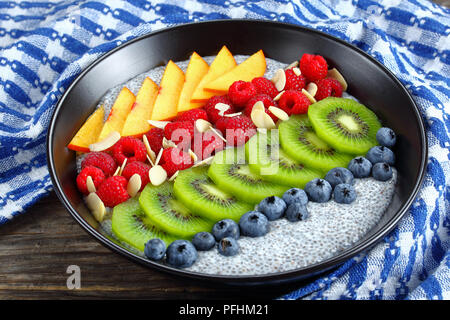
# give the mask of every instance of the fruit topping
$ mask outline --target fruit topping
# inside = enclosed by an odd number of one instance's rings
[[[172,141],[177,145],[183,148],[189,148],[194,137],[194,122],[190,121],[178,121],[167,124],[164,129],[164,134],[165,138]]]
[[[89,152],[84,158],[81,163],[81,168],[89,166],[93,166],[98,168],[102,170],[106,177],[113,175],[117,167],[116,162],[115,164],[114,158],[107,153],[103,152]]]
[[[213,235],[209,232],[207,232],[203,231],[196,234],[192,239],[192,243],[198,251],[207,251],[211,249],[215,246],[216,242],[216,241]]]
[[[89,190],[89,186],[87,184],[88,177],[90,177],[94,185],[95,189],[99,189],[97,188],[102,184],[105,179],[105,175],[102,170],[96,167],[92,166],[85,166],[80,172],[77,177],[76,180],[77,186],[80,191],[81,192],[86,195],[93,191]]]
[[[285,70],[286,83],[284,87],[284,90],[293,90],[300,91],[304,88],[306,84],[306,80],[304,76],[300,73],[298,72],[301,71],[297,68],[293,69],[291,69]],[[297,73],[294,72],[297,71]]]
[[[372,164],[373,165],[380,162],[385,162],[390,165],[393,165],[395,162],[395,156],[393,152],[389,148],[382,146],[374,146],[367,152],[366,157]]]
[[[225,237],[220,240],[218,244],[218,252],[223,255],[226,256],[233,256],[239,253],[239,247],[238,243],[235,238],[231,237]]]
[[[367,159],[364,157],[360,156],[355,158],[350,161],[347,168],[351,171],[354,177],[357,178],[362,178],[369,177],[372,169],[372,163]]]
[[[206,103],[204,107],[204,109],[207,113],[209,121],[213,122],[211,123],[216,123],[219,119],[223,117],[224,114],[231,114],[236,112],[237,110],[232,106],[232,102],[231,101],[227,95],[223,95],[221,96],[214,96],[209,99]],[[230,108],[224,109],[220,107],[218,108],[218,104],[226,105]]]
[[[308,211],[306,205],[303,204],[299,202],[294,202],[287,207],[285,216],[288,221],[293,222],[302,221],[307,219],[308,215]]]
[[[289,115],[296,114],[303,114],[307,112],[309,107],[311,103],[307,97],[301,92],[293,90],[286,90],[280,98],[277,105]]]
[[[115,160],[118,165],[122,165],[126,158],[128,163],[132,162],[137,161],[145,162],[147,153],[146,148],[144,144],[141,140],[133,137],[123,137],[114,145],[113,150],[113,156]]]
[[[239,221],[239,224],[242,235],[252,237],[258,237],[263,236],[269,232],[270,228],[269,220],[267,218],[264,214],[258,211],[249,211],[242,216]]]
[[[262,200],[258,205],[258,211],[262,212],[268,219],[270,221],[276,220],[280,218],[284,215],[286,208],[286,203],[280,198],[276,196],[271,196]]]
[[[396,136],[395,132],[391,129],[386,127],[382,127],[377,131],[376,138],[378,142],[381,146],[388,147],[392,147],[395,145],[396,141]]]
[[[229,118],[222,118],[217,121],[216,127],[226,137],[227,145],[240,146],[246,143],[256,132],[256,127],[250,118],[244,115],[240,115],[235,117]]]
[[[146,242],[145,245],[144,253],[147,258],[151,260],[156,261],[161,260],[164,256],[166,252],[166,244],[161,239],[157,238],[153,238]]]
[[[372,170],[372,176],[377,180],[382,181],[386,181],[391,179],[393,174],[391,166],[388,163],[384,162],[378,162],[373,165]]]
[[[244,110],[244,114],[248,117],[251,117],[251,114],[255,105],[260,100],[263,104],[263,111],[264,111],[274,120],[272,121],[277,121],[278,119],[273,113],[268,110],[272,106],[278,106],[278,105],[269,95],[265,94],[258,94],[253,97],[247,102]]]
[[[184,240],[176,240],[170,244],[167,249],[166,254],[166,260],[168,264],[174,267],[179,268],[186,268],[194,264],[198,257],[197,251],[191,242]]]
[[[306,53],[302,55],[299,65],[302,75],[305,76],[308,82],[315,81],[325,78],[327,75],[328,69],[328,65],[326,61],[322,56],[318,55],[309,54]]]
[[[240,231],[239,226],[234,220],[228,219],[223,219],[214,224],[214,225],[212,229],[212,233],[216,240],[219,241],[222,239],[226,237],[231,238],[238,239],[240,235]]]
[[[127,179],[122,176],[113,176],[106,179],[100,186],[97,191],[97,194],[106,206],[112,208],[117,205],[129,199],[129,195],[127,191],[127,186],[128,182]]]
[[[186,111],[182,113],[177,116],[176,121],[182,122],[183,121],[189,121],[193,123],[195,123],[197,119],[202,119],[208,121],[209,121],[207,112],[203,109],[202,109],[196,108],[198,109],[194,109]]]
[[[334,199],[337,203],[348,204],[352,203],[356,198],[356,192],[352,184],[342,183],[337,185],[336,185],[333,192]]]
[[[251,82],[241,81],[235,81],[229,88],[228,92],[228,96],[230,100],[233,105],[239,108],[243,108],[249,100],[257,94],[256,88]]]
[[[337,167],[332,169],[326,174],[325,179],[329,182],[333,189],[336,185],[341,184],[343,183],[353,185],[354,181],[354,177],[351,171],[345,168],[341,167]]]
[[[186,169],[192,166],[193,162],[192,158],[189,154],[180,149],[173,147],[163,150],[160,163],[161,165],[167,173],[167,176],[170,177],[177,171]]]
[[[255,77],[251,82],[254,86],[256,90],[257,94],[265,94],[272,98],[273,99],[278,93],[278,91],[274,84],[268,79],[264,77]]]
[[[321,79],[316,82],[317,88],[316,95],[315,93],[314,98],[318,101],[322,100],[328,97],[341,97],[342,95],[343,90],[341,85],[337,80],[329,78],[325,78],[327,79]]]
[[[316,178],[306,184],[305,189],[304,189],[308,196],[309,200],[320,203],[326,202],[331,199],[332,188],[328,181],[324,180],[325,179]]]
[[[291,205],[293,203],[297,202],[301,204],[306,206],[308,202],[308,197],[304,190],[302,189],[296,188],[292,188],[288,190],[283,194],[282,198],[285,202],[287,206]]]

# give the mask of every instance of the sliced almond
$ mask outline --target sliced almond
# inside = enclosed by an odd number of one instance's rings
[[[252,112],[258,110],[265,111],[265,107],[263,102],[262,101],[257,101],[253,106],[252,108]]]
[[[151,165],[152,166],[156,165],[155,164],[155,161],[151,159],[149,155],[147,155],[147,158],[149,162]]]
[[[193,165],[193,167],[196,167],[209,164],[211,163],[214,157],[215,156],[210,156],[212,157],[209,157],[198,162]]]
[[[220,102],[215,105],[215,109],[219,110],[219,113],[217,113],[221,116],[223,116],[226,111],[231,108],[230,105],[224,103],[220,103]]]
[[[96,192],[96,188],[94,184],[93,180],[91,176],[88,176],[86,180],[86,185],[87,189],[90,193],[94,192],[94,193]]]
[[[196,129],[199,133],[203,133],[209,130],[212,126],[213,125],[209,122],[203,119],[197,119],[195,123],[195,127]]]
[[[190,149],[189,148],[188,152],[195,164],[196,161],[197,163],[198,157],[195,153],[196,152],[194,152]]]
[[[316,94],[318,89],[317,85],[313,82],[311,82],[307,85],[306,90],[310,95],[314,97]]]
[[[154,166],[157,166],[161,158],[163,152],[163,148],[161,148],[158,154],[154,163]]]
[[[165,121],[151,120],[147,120],[149,124],[155,127],[162,129],[164,129],[167,124],[171,122],[169,121]]]
[[[265,112],[262,115],[263,122],[264,124],[264,128],[268,129],[272,129],[276,128],[276,125],[272,118]]]
[[[236,113],[229,114],[225,114],[222,116],[227,117],[234,117],[238,116],[242,114],[242,112],[238,112]]]
[[[98,222],[102,222],[106,214],[106,210],[105,206],[103,202],[98,196],[96,193],[91,192],[86,198],[86,203],[91,212],[95,218]]]
[[[298,60],[293,62],[284,69],[286,70],[297,67],[299,65],[299,61]]]
[[[276,101],[280,100],[281,97],[285,91],[284,90],[280,92],[276,95],[278,96],[275,96],[273,100]]]
[[[143,142],[146,148],[147,154],[151,160],[150,163],[154,163],[155,159],[156,159],[156,155],[154,151],[152,150],[150,146],[147,138],[145,134],[142,136]]]
[[[120,168],[118,175],[122,175],[122,174],[127,162],[127,158],[125,158]]]
[[[119,174],[120,172],[121,167],[120,166],[118,167],[117,168],[114,174],[112,175],[114,176],[121,175]]]
[[[316,100],[307,90],[303,89],[302,88],[302,93],[309,99],[312,104],[317,102]]]
[[[254,124],[257,128],[266,128],[265,125],[265,121],[263,117],[263,116],[265,113],[265,111],[258,109],[253,109],[251,113],[251,118]]]
[[[176,147],[176,145],[173,141],[169,140],[164,137],[163,136],[162,145],[164,149],[174,147]]]
[[[175,180],[175,179],[178,175],[179,174],[179,170],[177,170],[168,180],[168,181],[172,181]]]
[[[342,75],[336,68],[331,68],[333,69],[328,70],[327,77],[332,78],[336,80],[341,84],[343,91],[346,91],[348,87],[348,85],[345,79]]]
[[[289,115],[283,110],[279,108],[274,106],[270,106],[268,109],[269,111],[279,119],[283,121],[285,121],[289,119]]]
[[[300,76],[301,75],[301,71],[298,67],[294,67],[292,70],[296,76]]]
[[[210,127],[210,130],[222,140],[226,143],[227,143],[227,141],[222,135],[219,131],[212,127]]]
[[[136,173],[137,174],[132,175],[129,180],[128,182],[127,189],[128,194],[132,197],[136,196],[136,195],[139,191],[142,185],[142,181],[140,175]]]
[[[154,165],[149,171],[149,178],[152,185],[157,186],[162,184],[167,178],[167,173],[163,167],[159,165]]]
[[[113,146],[115,143],[119,141],[121,137],[120,133],[116,131],[112,131],[109,135],[102,140],[93,144],[89,145],[89,150],[92,152],[97,152],[106,150]]]
[[[278,69],[275,73],[274,77],[272,78],[272,82],[273,82],[278,91],[282,91],[284,89],[286,82],[286,78],[285,71],[282,69]]]

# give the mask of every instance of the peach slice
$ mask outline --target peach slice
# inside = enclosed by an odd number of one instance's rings
[[[128,88],[124,87],[121,91],[116,99],[108,117],[97,140],[97,141],[101,141],[107,137],[112,131],[116,131],[121,133],[125,122],[128,115],[136,99],[134,95]]]
[[[154,104],[152,113],[151,120],[165,120],[173,118],[177,115],[177,107],[181,91],[183,87],[185,78],[184,72],[172,61],[170,60],[167,65],[164,72],[160,85],[159,91]]]
[[[225,94],[228,90],[232,83],[239,80],[246,81],[250,81],[256,77],[261,77],[264,75],[266,68],[266,62],[264,54],[262,50],[259,50],[247,59],[233,69],[212,81],[205,86],[204,90],[210,92],[217,94]]]
[[[101,106],[91,115],[89,117],[76,134],[68,145],[67,147],[72,150],[76,151],[85,152],[89,152],[89,146],[97,141],[103,126],[105,111],[103,106]]]
[[[203,103],[216,94],[213,92],[209,92],[204,90],[205,86],[209,83],[213,81],[234,68],[237,64],[233,56],[226,46],[223,46],[211,64],[207,74],[205,75],[197,86],[191,98],[191,102],[196,103]]]
[[[121,135],[124,136],[131,136],[139,138],[146,132],[150,130],[151,128],[150,124],[146,121],[150,119],[152,112],[154,103],[159,89],[157,84],[149,78],[147,77],[143,82],[141,87],[136,97],[136,100],[131,109],[127,117],[122,130]]]
[[[200,107],[204,104],[202,103],[190,103],[191,97],[195,89],[200,82],[203,77],[207,74],[209,69],[209,65],[205,62],[201,56],[194,52],[191,57],[186,71],[184,85],[182,91],[181,91],[177,109],[178,113]]]

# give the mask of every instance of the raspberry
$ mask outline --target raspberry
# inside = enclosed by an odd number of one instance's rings
[[[265,111],[274,121],[275,122],[279,119],[269,111],[268,110],[269,106],[273,106],[277,107],[278,105],[269,95],[265,94],[258,94],[252,98],[248,101],[244,110],[244,114],[250,118],[251,114],[254,104],[259,101],[262,101],[265,107]]]
[[[329,78],[325,78],[327,79],[322,79],[316,82],[316,84],[318,88],[316,93],[315,98],[318,101],[330,96],[337,97],[341,97],[342,95],[343,90],[341,85],[337,80]]]
[[[209,121],[207,113],[204,109],[191,109],[193,110],[189,110],[182,113],[176,118],[176,121],[189,121],[193,123],[195,123],[195,121],[199,119],[203,119],[207,121]]]
[[[193,165],[193,160],[189,154],[175,147],[174,147],[164,149],[163,154],[162,152],[160,163],[162,167],[166,170],[168,177],[171,177],[176,171],[181,170],[187,169]]]
[[[256,132],[256,127],[250,118],[244,115],[235,116],[235,117],[219,119],[216,124],[217,129],[221,131],[225,137],[228,145],[239,146],[245,144]]]
[[[272,99],[278,94],[278,91],[275,86],[269,79],[262,77],[256,77],[258,78],[254,78],[251,82],[254,86],[255,87],[258,94],[265,94],[269,95]]]
[[[134,161],[138,161],[145,162],[147,153],[144,143],[140,140],[136,138],[132,137],[122,137],[113,147],[113,156],[116,161],[117,165],[122,165],[123,161],[127,158],[127,163],[130,163]]]
[[[307,54],[303,54],[300,60],[300,67],[302,74],[306,77],[308,81],[316,81],[324,78],[327,76],[328,66],[326,60],[322,56],[318,55]]]
[[[135,161],[128,164],[129,163],[127,163],[122,173],[122,176],[126,178],[128,180],[135,174],[139,174],[141,178],[141,187],[140,191],[142,191],[145,186],[149,183],[149,177],[148,173],[151,168],[150,166],[142,162],[138,161]]]
[[[305,77],[301,74],[297,76],[292,69],[289,69],[285,71],[286,79],[286,83],[284,89],[285,90],[295,90],[300,91],[305,87],[306,81]]]
[[[81,168],[89,166],[93,166],[98,168],[102,170],[105,176],[108,177],[114,174],[117,166],[113,157],[107,153],[103,152],[89,152],[84,158],[81,164]]]
[[[147,138],[149,144],[152,150],[157,155],[162,147],[162,143],[164,135],[164,130],[156,127],[151,129],[146,133],[145,134]]]
[[[190,147],[191,143],[194,136],[194,123],[190,121],[176,121],[178,122],[173,122],[166,125],[164,129],[164,134],[165,138],[172,141],[176,144],[185,147]]]
[[[229,87],[228,94],[229,98],[234,106],[239,107],[244,107],[248,100],[255,95],[257,94],[256,89],[254,85],[250,82],[243,81],[239,80],[241,81],[236,81]]]
[[[218,137],[213,131],[208,131],[200,135],[196,135],[194,142],[194,148],[193,150],[196,154],[200,161],[201,160],[208,158],[215,154],[217,152],[222,150],[225,146],[224,141]]]
[[[113,207],[129,199],[129,195],[127,192],[127,181],[125,177],[121,176],[113,176],[108,178],[102,183],[97,191],[97,194],[106,207],[114,208]]]
[[[209,99],[206,103],[204,107],[204,108],[208,115],[209,120],[213,123],[216,123],[218,119],[223,118],[221,117],[223,116],[219,115],[220,110],[216,109],[215,107],[217,103],[221,103],[226,104],[230,106],[230,108],[223,113],[226,114],[231,114],[236,112],[236,111],[227,95],[223,95],[221,96],[214,96]]]
[[[85,166],[78,175],[76,179],[77,186],[80,191],[85,195],[89,194],[89,192],[86,185],[86,181],[88,176],[92,176],[91,177],[94,183],[95,188],[97,189],[105,179],[105,175],[102,170],[96,167],[92,166]]]
[[[286,90],[282,95],[278,103],[279,107],[283,110],[289,115],[296,114],[302,114],[307,112],[308,108],[311,103],[309,99],[302,93],[298,91],[292,90]]]

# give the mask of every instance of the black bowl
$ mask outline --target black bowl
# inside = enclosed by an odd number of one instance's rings
[[[215,281],[231,284],[257,284],[278,283],[309,277],[337,266],[353,256],[373,246],[393,228],[405,213],[416,195],[423,179],[427,157],[427,144],[422,119],[415,103],[403,85],[382,65],[365,53],[343,41],[323,33],[294,25],[254,20],[225,20],[181,25],[152,33],[128,42],[106,54],[90,66],[76,78],[57,104],[48,132],[48,164],[55,191],[72,216],[86,231],[107,247],[131,259],[147,266],[186,277]],[[202,56],[215,55],[225,44],[233,54],[251,54],[262,48],[267,57],[287,63],[297,60],[303,53],[323,54],[332,67],[337,67],[349,83],[348,91],[376,113],[384,125],[393,129],[398,135],[398,142],[395,148],[399,177],[392,202],[379,223],[356,244],[331,258],[316,264],[286,272],[253,276],[230,276],[208,275],[180,270],[150,261],[135,254],[108,239],[98,231],[98,224],[92,217],[77,190],[75,180],[76,176],[75,153],[66,148],[73,136],[92,112],[103,95],[111,88],[157,66],[166,64],[168,60],[179,61],[187,60],[194,50]]]

